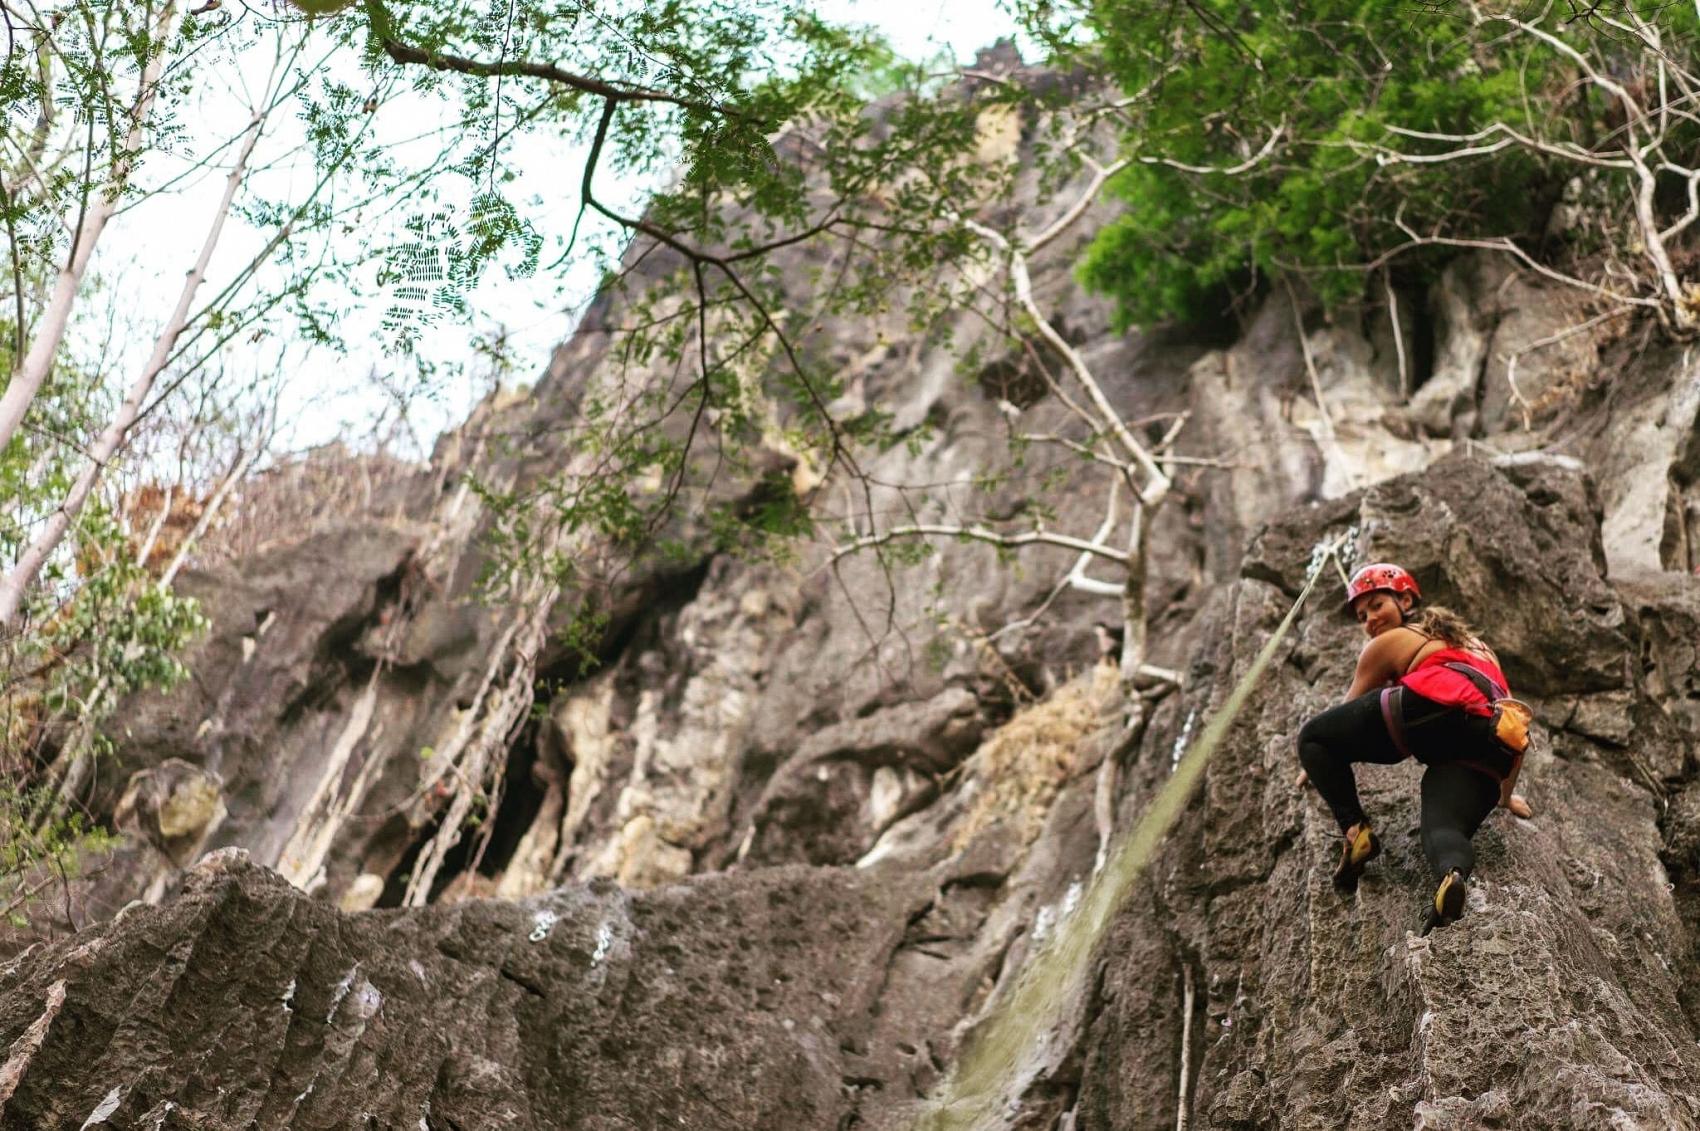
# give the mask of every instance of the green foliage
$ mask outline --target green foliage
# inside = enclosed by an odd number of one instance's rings
[[[109,499],[96,495],[79,516],[66,543],[46,562],[41,584],[30,591],[23,623],[35,627],[12,642],[11,669],[36,669],[52,656],[51,678],[43,690],[50,709],[100,714],[118,697],[144,687],[170,688],[187,675],[176,654],[208,627],[195,601],[156,587]],[[111,410],[110,395],[95,375],[69,355],[53,372],[30,408],[29,423],[0,454],[0,497],[8,503],[0,517],[0,560],[14,562],[81,472],[87,446]],[[97,704],[91,697],[96,686],[102,689]]]
[[[0,778],[0,909],[10,926],[21,928],[29,924],[21,912],[47,887],[77,875],[82,858],[110,847],[113,836],[93,824],[83,813],[69,813],[57,819],[42,820],[38,817],[52,811],[53,799],[49,790],[40,786],[20,787],[16,781]]]
[[[80,858],[107,845],[110,836],[57,794],[57,782],[39,771],[45,761],[67,766],[80,758],[99,759],[111,750],[101,731],[121,697],[145,688],[170,688],[187,676],[181,653],[208,625],[195,600],[158,587],[109,501],[97,495],[90,501],[28,595],[23,621],[27,629],[7,640],[0,692],[0,898],[10,915],[18,915],[44,880],[74,875]],[[8,503],[0,519],[0,561],[13,562],[62,498],[83,466],[85,448],[111,410],[110,395],[70,351],[31,406],[29,423],[0,454],[0,496]]]
[[[715,508],[708,516],[715,543],[720,549],[769,558],[787,558],[796,540],[814,533],[814,520],[806,501],[797,494],[792,477],[782,472],[770,472],[760,478],[748,496],[737,504]]]
[[[665,0],[588,8],[539,2],[476,4],[431,0],[401,5],[368,1],[312,25],[314,36],[361,50],[370,72],[407,84],[410,98],[433,100],[456,125],[432,175],[387,213],[376,286],[392,298],[385,327],[401,349],[417,349],[423,324],[468,316],[467,296],[486,270],[555,275],[588,262],[604,279],[597,309],[618,311],[605,358],[615,377],[584,388],[565,446],[537,462],[563,470],[513,485],[481,481],[474,488],[491,513],[491,593],[541,578],[588,593],[642,557],[661,561],[690,544],[771,552],[810,529],[803,498],[768,474],[774,454],[795,461],[803,494],[854,451],[897,441],[878,408],[847,417],[829,410],[845,392],[832,359],[815,356],[809,343],[826,319],[885,313],[901,296],[917,326],[936,320],[949,298],[941,288],[917,286],[970,247],[953,213],[1012,172],[969,161],[983,109],[1020,93],[992,87],[972,98],[946,92],[922,67],[902,62],[874,34],[832,26],[791,0]],[[314,87],[304,114],[322,166],[346,149],[370,105],[352,83]],[[527,197],[520,155],[564,139],[576,146],[562,191]],[[301,320],[315,337],[340,346],[335,308],[302,303]],[[449,182],[477,186],[470,218],[456,202]],[[368,159],[374,183],[402,171]],[[509,455],[527,461],[535,451],[515,440]]]
[[[27,904],[41,875],[74,876],[79,858],[104,848],[111,838],[84,814],[56,797],[56,782],[33,773],[33,766],[50,752],[64,766],[108,756],[112,746],[100,731],[123,696],[148,688],[170,689],[189,675],[180,657],[184,649],[209,626],[196,601],[160,588],[134,559],[120,524],[102,508],[85,511],[71,556],[90,571],[37,594],[33,612],[44,626],[13,640],[0,700],[0,896],[12,914]],[[47,602],[61,600],[56,612]]]
[[[73,596],[39,635],[39,646],[69,659],[57,672],[48,705],[62,709],[80,703],[86,709],[99,709],[79,696],[79,690],[100,685],[108,703],[142,688],[170,689],[189,675],[179,657],[181,650],[211,627],[195,600],[158,587],[144,568],[133,559],[120,525],[105,511],[85,515],[78,538],[83,561],[102,560],[106,563],[78,583]]]
[[[1434,165],[1379,159],[1376,150],[1429,155],[1462,147],[1415,133],[1467,136],[1498,122],[1533,136],[1592,145],[1605,104],[1597,90],[1576,81],[1578,68],[1550,46],[1493,21],[1477,27],[1465,5],[1416,6],[1405,0],[1316,0],[1303,4],[1203,0],[1184,9],[1120,0],[1092,0],[1085,14],[1094,52],[1122,89],[1140,94],[1124,137],[1131,164],[1112,184],[1128,211],[1101,233],[1082,266],[1088,284],[1116,296],[1123,321],[1139,323],[1217,315],[1224,291],[1285,273],[1304,275],[1325,302],[1336,303],[1362,294],[1367,263],[1423,238],[1537,237],[1559,190],[1576,168],[1515,145]],[[1584,20],[1550,28],[1609,60],[1613,30]],[[1401,257],[1400,268],[1421,273],[1449,253]],[[1218,169],[1250,165],[1236,172],[1189,172],[1173,163]],[[1694,16],[1669,15],[1675,33]],[[1250,160],[1275,136],[1263,160]]]

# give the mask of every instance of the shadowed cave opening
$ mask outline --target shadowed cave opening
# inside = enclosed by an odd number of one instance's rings
[[[508,748],[504,774],[495,803],[493,817],[487,815],[467,823],[458,842],[448,851],[432,885],[429,901],[434,902],[476,862],[478,875],[494,879],[508,866],[528,829],[535,820],[543,804],[545,789],[533,776],[538,760],[538,735],[540,727],[534,713]],[[443,827],[440,815],[412,835],[408,848],[386,879],[384,891],[375,905],[379,907],[400,907],[410,877],[419,857]]]
[[[542,809],[549,788],[538,772],[545,742],[560,744],[553,757],[564,780],[572,773],[572,757],[550,723],[550,706],[560,693],[620,663],[628,652],[654,646],[662,637],[656,626],[694,600],[706,578],[713,558],[706,558],[686,570],[657,576],[628,594],[617,604],[592,653],[556,638],[545,645],[533,682],[533,701],[526,720],[507,749],[502,781],[494,799],[494,811],[464,828],[461,838],[446,854],[428,898],[432,903],[474,866],[480,877],[494,879],[504,872]],[[386,879],[377,907],[400,907],[416,861],[442,828],[440,815],[414,833],[404,854]]]

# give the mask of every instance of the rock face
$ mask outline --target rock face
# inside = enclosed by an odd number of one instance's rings
[[[1661,857],[1659,778],[1648,779],[1647,762],[1680,776],[1692,763],[1694,731],[1670,716],[1682,701],[1647,685],[1630,638],[1663,630],[1662,618],[1626,604],[1600,576],[1596,508],[1588,481],[1559,462],[1528,461],[1502,466],[1456,457],[1418,477],[1390,481],[1323,513],[1273,525],[1250,545],[1240,587],[1219,611],[1225,638],[1213,662],[1230,675],[1270,631],[1319,535],[1356,524],[1368,557],[1401,556],[1431,596],[1487,626],[1517,694],[1533,703],[1544,733],[1525,778],[1538,815],[1528,822],[1497,814],[1476,837],[1480,861],[1464,922],[1420,937],[1417,914],[1432,886],[1417,838],[1416,766],[1362,767],[1359,785],[1386,847],[1354,899],[1338,898],[1327,879],[1336,830],[1318,799],[1289,789],[1292,734],[1351,680],[1355,629],[1322,609],[1302,619],[1286,661],[1253,699],[1235,736],[1213,766],[1189,838],[1177,838],[1161,891],[1201,988],[1194,1111],[1211,1126],[1387,1127],[1600,1126],[1682,1127],[1700,1125],[1700,1056],[1683,1002],[1692,973],[1670,948],[1685,933]],[[1100,1083],[1087,1074],[1081,1102],[1111,1126],[1139,1125],[1112,1073]],[[1112,1018],[1145,993],[1144,980],[1110,950],[1107,965]]]
[[[1565,298],[1484,258],[1461,258],[1432,291],[1383,307],[1323,315],[1276,294],[1230,344],[1112,333],[1105,305],[1077,292],[1069,270],[1090,223],[1033,259],[1034,291],[1129,421],[1184,412],[1191,467],[1150,533],[1151,663],[1181,673],[1130,705],[1093,627],[1118,618],[1115,599],[1056,587],[1073,555],[1038,545],[1010,556],[953,540],[905,572],[809,545],[791,562],[743,560],[683,529],[691,553],[608,582],[600,639],[568,639],[578,595],[525,576],[485,597],[494,521],[469,485],[533,491],[580,457],[565,438],[585,398],[627,379],[608,347],[619,310],[595,309],[531,393],[493,398],[413,479],[393,481],[369,510],[293,532],[234,568],[184,576],[215,624],[177,692],[128,702],[87,804],[136,834],[13,940],[0,987],[0,1127],[895,1128],[915,1126],[961,1051],[1051,941],[1079,928],[1082,893],[1299,594],[1316,545],[1350,528],[1357,559],[1394,558],[1483,631],[1537,717],[1538,746],[1524,777],[1535,819],[1490,818],[1465,920],[1422,938],[1417,916],[1432,887],[1419,848],[1415,768],[1369,767],[1359,777],[1387,850],[1350,901],[1329,887],[1334,831],[1318,800],[1293,788],[1295,731],[1347,687],[1360,638],[1326,584],[1302,614],[1183,815],[1036,1042],[988,1125],[1029,1128],[1249,1128],[1700,1127],[1700,644],[1700,442],[1691,356],[1612,323],[1537,349],[1568,318]],[[914,440],[868,458],[875,480],[932,486],[905,497],[921,520],[1024,513],[1036,491],[1005,442],[1011,408],[1035,433],[1066,426],[1070,413],[1028,372],[1028,352],[965,311],[938,336],[913,337],[902,314],[820,323],[806,346],[842,365],[848,398],[888,413]],[[1051,528],[1091,533],[1106,514],[1108,481],[1074,458],[1040,469]],[[1019,160],[1022,131],[1000,118],[983,159]],[[1061,213],[1070,197],[1028,185],[1032,225]],[[777,445],[756,466],[808,472]],[[974,497],[966,485],[988,471],[1004,485]]]
[[[169,908],[133,910],[111,929],[65,943],[10,1002],[56,1001],[41,1039],[8,1061],[5,1127],[76,1127],[101,1110],[112,1127],[448,1128],[833,1126],[844,1108],[844,1051],[886,1006],[885,971],[929,894],[920,879],[838,870],[831,877],[779,868],[738,884],[712,879],[645,895],[598,882],[522,903],[466,902],[452,908],[346,916],[230,850],[203,860]],[[42,1019],[18,1016],[19,1032]]]
[[[1387,847],[1351,900],[1329,886],[1334,831],[1318,800],[1292,788],[1291,734],[1350,679],[1356,630],[1324,600],[1309,608],[1208,773],[1206,787],[1111,929],[1084,997],[1061,1011],[1049,1071],[1007,1108],[1011,1126],[1168,1127],[1179,1104],[1184,1033],[1194,1121],[1210,1127],[1683,1127],[1700,1125],[1700,1060],[1693,1033],[1694,806],[1668,789],[1692,764],[1700,583],[1665,573],[1617,589],[1600,577],[1597,499],[1586,476],[1559,459],[1489,462],[1461,456],[1268,526],[1249,546],[1240,575],[1201,614],[1187,689],[1162,701],[1141,738],[1130,745],[1118,719],[1119,683],[1106,667],[1014,716],[961,762],[957,786],[884,828],[868,866],[746,867],[644,892],[601,879],[526,898],[345,914],[230,848],[190,868],[181,895],[19,957],[0,976],[5,1127],[74,1125],[103,1109],[114,1126],[275,1127],[765,1127],[908,1126],[960,1047],[959,1021],[1001,1001],[1037,939],[1070,926],[1071,887],[1088,879],[1100,841],[1093,803],[1107,764],[1124,768],[1115,827],[1128,831],[1199,715],[1211,710],[1290,605],[1317,542],[1356,525],[1363,555],[1398,547],[1431,594],[1489,625],[1517,693],[1535,704],[1542,738],[1525,780],[1539,814],[1530,822],[1497,815],[1476,837],[1481,860],[1464,921],[1421,938],[1417,912],[1432,887],[1418,847],[1414,767],[1365,767],[1359,780]],[[804,766],[867,742],[951,750],[951,710],[909,710],[901,735],[823,729]]]
[[[207,838],[227,814],[222,799],[222,782],[217,774],[177,759],[168,759],[157,766],[135,772],[114,812],[114,822],[119,828],[136,833],[164,855],[169,862],[179,868],[189,864]]]

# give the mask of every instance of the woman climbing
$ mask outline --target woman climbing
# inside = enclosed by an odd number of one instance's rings
[[[1333,882],[1344,892],[1354,891],[1366,864],[1380,852],[1380,844],[1359,803],[1352,762],[1395,763],[1413,755],[1426,766],[1421,785],[1421,842],[1437,884],[1429,926],[1445,925],[1462,915],[1467,882],[1475,860],[1470,838],[1497,804],[1524,818],[1531,814],[1526,802],[1512,792],[1526,743],[1527,707],[1511,699],[1495,654],[1456,614],[1437,606],[1420,608],[1420,590],[1413,576],[1397,565],[1378,563],[1361,567],[1348,582],[1346,607],[1364,627],[1367,637],[1346,702],[1309,719],[1297,741],[1304,774],[1329,806],[1345,837]]]

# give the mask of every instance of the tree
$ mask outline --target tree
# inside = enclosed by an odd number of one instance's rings
[[[0,191],[9,239],[14,294],[13,365],[5,392],[0,395],[0,449],[11,442],[58,354],[95,248],[119,204],[146,140],[148,121],[161,90],[171,44],[182,16],[175,0],[128,7],[123,14],[91,3],[45,13],[31,4],[28,23],[20,30],[10,6],[1,11],[9,37],[5,70],[5,117],[12,120],[23,103],[39,106],[33,130],[12,139],[9,167],[0,171],[0,182],[11,181],[12,187]],[[68,188],[75,188],[75,218],[66,223],[70,243],[26,348],[27,315],[19,224],[34,209],[56,209]],[[80,178],[69,165],[77,155],[76,128],[69,145],[54,127],[67,92],[88,126]],[[114,99],[113,88],[127,63],[137,75],[136,93],[126,105]],[[107,145],[96,151],[92,131],[101,120],[114,132]],[[19,30],[36,37],[32,58],[19,59]],[[96,158],[104,158],[100,175],[93,168]],[[0,622],[10,627],[13,617],[0,615]],[[54,141],[62,142],[58,152],[48,152]]]
[[[1461,247],[1490,247],[1514,256],[1527,267],[1589,289],[1604,301],[1646,307],[1684,334],[1695,325],[1684,286],[1664,246],[1689,226],[1696,150],[1689,57],[1697,18],[1690,8],[1617,3],[1576,11],[1503,11],[1473,3],[1437,5],[1417,14],[1405,3],[1292,5],[1201,2],[1171,11],[1115,0],[1094,0],[1077,8],[1034,13],[1054,35],[1071,18],[1090,31],[1086,47],[1070,47],[1131,92],[1123,116],[1129,166],[1110,186],[1127,211],[1100,234],[1082,269],[1089,283],[1115,296],[1129,323],[1216,315],[1233,298],[1279,277],[1303,277],[1328,304],[1361,297],[1378,270],[1421,283]],[[1578,179],[1588,221],[1551,231],[1548,217]],[[1275,131],[1282,135],[1269,160],[1250,170],[1228,171]]]
[[[277,117],[300,108],[304,91],[323,80],[300,28],[205,17],[216,4],[185,13],[179,4],[69,0],[59,4],[0,4],[8,45],[0,71],[0,217],[6,226],[9,294],[4,341],[9,380],[0,404],[0,483],[6,504],[0,539],[8,567],[0,583],[0,625],[5,626],[4,749],[0,751],[0,820],[12,849],[0,874],[8,898],[34,890],[35,869],[65,871],[90,827],[76,808],[90,765],[106,744],[98,731],[120,698],[141,687],[169,686],[186,674],[176,653],[205,626],[194,603],[171,592],[172,581],[258,455],[264,439],[251,436],[216,473],[182,457],[151,514],[137,513],[136,475],[124,475],[121,456],[149,419],[218,358],[224,345],[302,295],[328,262],[322,254],[295,255],[290,237],[322,231],[409,185],[404,175],[335,200],[332,192],[374,169],[366,114],[325,129],[308,114],[308,130],[264,155],[266,161],[287,160],[292,149],[315,153],[322,169],[303,193],[269,201],[247,184],[262,136]],[[144,294],[113,292],[94,264],[102,235],[146,198],[219,163],[225,185],[171,307],[147,311]],[[222,145],[215,136],[171,177],[149,176],[154,160],[183,133],[197,83],[269,46],[271,74],[251,95],[245,126]],[[232,214],[273,227],[256,252],[220,280],[210,301],[199,294]],[[113,395],[104,376],[124,355],[118,327],[133,316],[153,342],[125,393]],[[163,550],[162,532],[181,512],[196,516]],[[206,433],[212,420],[198,415],[185,447]]]

